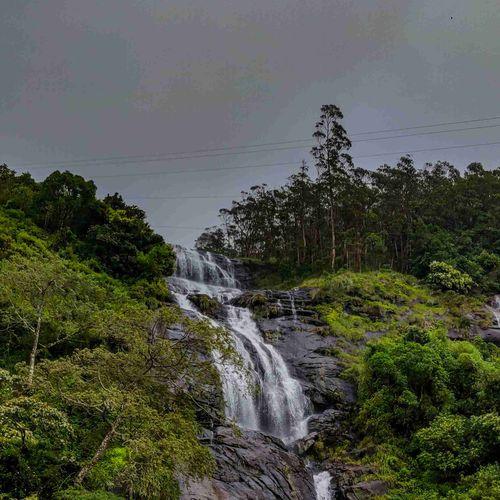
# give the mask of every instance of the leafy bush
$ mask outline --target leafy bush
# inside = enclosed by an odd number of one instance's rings
[[[461,272],[446,262],[434,261],[429,265],[429,273],[427,277],[427,281],[434,286],[442,290],[449,290],[461,293],[469,291],[473,284],[472,278],[466,273]]]
[[[77,255],[93,262],[94,268],[130,282],[142,279],[157,279],[173,273],[175,257],[171,246],[166,244],[161,236],[155,233],[147,223],[145,212],[136,206],[126,204],[121,196],[117,194],[106,196],[103,201],[96,198],[96,187],[94,183],[72,173],[55,171],[39,184],[33,180],[29,174],[17,175],[4,165],[0,167],[0,208],[16,209],[24,218],[28,219],[50,234],[51,247],[68,257],[73,258]],[[10,243],[8,238],[2,237],[0,241],[0,257],[8,250]]]
[[[427,498],[431,499],[448,498],[479,499],[482,484],[486,498],[494,498],[500,487],[500,479],[492,472],[499,469],[496,463],[500,446],[500,419],[498,412],[500,377],[499,348],[480,339],[470,342],[448,340],[440,329],[428,330],[411,325],[392,337],[387,337],[370,343],[364,353],[358,377],[359,405],[357,423],[365,444],[374,450],[364,459],[368,463],[375,463],[379,469],[379,477],[390,482],[394,488],[392,498],[408,499]],[[387,450],[399,459],[392,464],[387,457]]]
[[[474,472],[480,466],[494,461],[499,450],[500,442],[500,416],[491,413],[478,416],[466,417],[458,415],[440,415],[432,422],[430,426],[419,430],[414,436],[414,444],[417,455],[417,462],[423,470],[436,474],[438,480],[447,480],[459,477],[460,474]]]

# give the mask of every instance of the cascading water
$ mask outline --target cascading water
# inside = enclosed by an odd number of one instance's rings
[[[490,311],[492,312],[493,316],[493,328],[497,328],[500,329],[500,295],[495,295],[491,306],[487,306]]]
[[[290,304],[292,313],[293,321],[296,322],[298,318],[296,309],[294,296],[292,292],[289,292],[288,297],[289,295]]]
[[[262,431],[282,439],[286,444],[304,436],[307,431],[306,413],[308,402],[298,381],[291,376],[285,362],[277,350],[271,345],[264,342],[249,310],[225,304],[227,314],[226,325],[233,335],[235,348],[243,360],[247,373],[238,367],[222,363],[219,354],[214,353],[214,359],[221,376],[226,408],[226,416],[245,428]],[[181,307],[199,314],[188,299],[188,294],[203,293],[224,303],[241,293],[240,285],[235,275],[234,266],[231,260],[219,255],[193,250],[188,250],[178,247],[176,251],[177,255],[177,268],[175,274],[169,279],[170,286]],[[210,320],[214,324],[221,326],[216,321]]]
[[[314,484],[316,492],[317,500],[331,500],[331,477],[328,471],[324,471],[314,475]]]

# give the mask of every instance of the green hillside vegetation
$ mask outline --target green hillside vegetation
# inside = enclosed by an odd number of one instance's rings
[[[500,451],[500,418],[498,414],[500,399],[500,348],[477,338],[466,341],[450,341],[446,336],[447,329],[454,328],[466,334],[470,325],[463,315],[474,312],[480,323],[491,324],[491,317],[483,310],[484,298],[465,296],[452,291],[444,292],[438,291],[410,276],[388,271],[357,273],[343,271],[305,280],[301,285],[311,287],[318,310],[330,327],[330,334],[339,337],[346,347],[335,352],[344,361],[344,376],[357,384],[358,399],[352,417],[357,438],[355,442],[340,442],[330,448],[319,445],[316,451],[319,457],[370,465],[378,471],[373,477],[387,481],[392,489],[386,498],[397,499],[496,499],[500,492],[498,456]]]
[[[224,225],[204,232],[197,241],[197,247],[243,258],[263,288],[310,287],[317,312],[329,327],[320,331],[339,340],[330,354],[338,358],[345,377],[355,384],[358,398],[349,425],[356,439],[316,445],[316,458],[371,465],[374,477],[389,483],[391,499],[495,499],[500,497],[500,416],[500,360],[498,346],[470,337],[471,325],[486,327],[492,322],[484,307],[487,296],[500,291],[500,169],[488,170],[474,162],[462,173],[444,161],[418,169],[408,156],[371,173],[355,166],[348,152],[351,144],[341,124],[340,109],[324,105],[313,135],[317,143],[311,152],[318,175],[312,179],[306,164],[281,189],[255,186],[221,213]],[[145,213],[116,194],[97,199],[95,183],[68,172],[54,172],[38,183],[28,174],[17,174],[4,165],[0,167],[0,498],[112,499],[121,498],[178,498],[178,479],[208,476],[215,466],[211,453],[197,439],[202,426],[219,415],[221,404],[213,389],[221,386],[218,374],[206,353],[214,349],[237,362],[226,331],[182,315],[171,299],[165,280],[175,267],[174,251],[147,223]],[[206,313],[215,314],[220,306],[204,295],[191,297]],[[182,339],[170,340],[164,335],[172,325],[183,330]],[[447,335],[451,328],[465,340],[451,341]],[[254,293],[255,306],[265,296]]]
[[[233,356],[226,332],[199,321],[190,320],[170,301],[163,276],[173,270],[173,250],[149,228],[140,209],[126,206],[118,195],[97,201],[93,184],[70,174],[54,174],[40,184],[25,176],[17,176],[3,167],[0,200],[0,498],[177,498],[179,477],[201,477],[211,473],[214,465],[210,451],[198,442],[201,421],[215,415],[218,407],[206,408],[199,402],[208,400],[210,386],[219,384],[218,374],[204,353],[216,348],[225,356]],[[182,341],[170,341],[162,335],[173,324],[185,331]]]
[[[336,105],[324,105],[313,130],[312,168],[305,162],[283,187],[254,185],[220,213],[221,225],[205,230],[197,239],[197,247],[241,258],[256,272],[257,286],[264,288],[311,287],[317,310],[329,327],[324,334],[338,337],[337,347],[331,351],[346,368],[343,373],[358,387],[358,403],[352,417],[359,440],[339,443],[331,450],[318,445],[318,457],[373,464],[392,489],[389,498],[435,498],[492,499],[500,497],[499,442],[500,366],[498,348],[477,338],[453,342],[446,337],[451,328],[467,339],[472,326],[491,326],[492,317],[483,309],[488,294],[500,292],[500,168],[486,170],[479,162],[469,164],[463,172],[444,160],[417,167],[410,156],[404,156],[394,165],[384,164],[372,172],[363,168],[350,155],[351,142],[342,124],[343,114]]]
[[[392,271],[374,271],[362,272],[340,271],[334,274],[326,273],[318,278],[308,278],[302,281],[300,286],[312,287],[312,295],[319,304],[317,309],[329,326],[333,335],[354,340],[363,340],[368,333],[396,334],[401,328],[401,324],[416,325],[426,328],[438,326],[456,329],[466,335],[471,323],[464,317],[468,314],[474,314],[479,325],[486,327],[492,323],[492,316],[484,308],[486,297],[480,295],[466,296],[455,292],[438,290],[410,275],[406,275]]]

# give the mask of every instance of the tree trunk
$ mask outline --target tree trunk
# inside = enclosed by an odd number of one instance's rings
[[[336,251],[336,234],[335,227],[334,214],[334,210],[332,206],[331,208],[331,212],[330,216],[331,222],[331,243],[332,247],[331,252],[331,269],[335,271]]]
[[[80,485],[84,480],[87,475],[91,470],[98,462],[109,446],[110,442],[114,435],[121,419],[121,417],[117,417],[112,424],[109,430],[104,437],[101,443],[89,463],[88,463],[82,467],[75,480],[76,484]]]
[[[304,264],[306,262],[307,254],[307,243],[305,229],[305,222],[303,218],[302,221],[302,232],[303,252],[303,258],[302,260]]]
[[[29,362],[28,386],[31,386],[33,381],[35,365],[36,358],[41,328],[42,314],[43,309],[44,308],[40,307],[37,312],[37,323],[35,328],[33,341],[32,348],[30,353]]]

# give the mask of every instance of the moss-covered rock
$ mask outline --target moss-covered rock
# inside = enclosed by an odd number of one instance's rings
[[[204,314],[210,316],[214,316],[223,308],[219,301],[205,294],[190,294],[187,298]]]
[[[268,304],[268,298],[263,292],[259,291],[248,291],[243,293],[231,301],[232,305],[239,307],[244,307],[252,309],[252,310],[260,306],[264,306]]]

